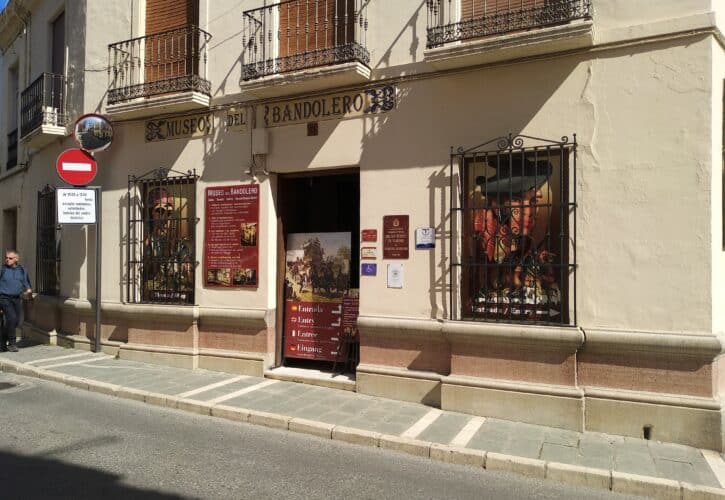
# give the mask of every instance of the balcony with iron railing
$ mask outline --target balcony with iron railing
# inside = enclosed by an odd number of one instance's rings
[[[7,134],[7,151],[6,170],[9,170],[17,166],[18,148],[18,130],[16,129]]]
[[[157,113],[161,105],[167,111],[180,111],[208,106],[211,92],[211,84],[207,76],[208,46],[212,35],[197,27],[191,25],[163,32],[114,43],[109,45],[109,86],[107,100],[107,113],[114,114],[142,115]]]
[[[426,0],[427,12],[427,42],[426,59],[438,67],[451,67],[558,52],[591,45],[593,41],[592,11],[591,0]]]
[[[242,89],[259,96],[279,95],[288,92],[299,92],[355,83],[368,80],[370,76],[370,56],[366,46],[366,37],[369,24],[367,9],[370,0],[287,0],[278,3],[245,11],[243,15],[243,62],[240,83]],[[286,88],[280,88],[277,83],[294,83]]]
[[[65,135],[66,131],[65,127],[67,123],[66,104],[65,77],[59,74],[43,73],[22,92],[20,98],[20,139],[33,146],[37,147],[45,145],[59,136]]]

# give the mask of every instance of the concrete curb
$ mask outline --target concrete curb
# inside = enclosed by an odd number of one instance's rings
[[[458,447],[407,438],[287,416],[149,392],[64,374],[10,360],[0,360],[0,370],[6,372],[64,384],[75,388],[182,411],[269,427],[369,447],[382,448],[442,462],[516,474],[527,477],[555,481],[573,486],[609,490],[620,493],[665,499],[690,500],[725,499],[725,489],[721,489],[658,478],[584,467]]]

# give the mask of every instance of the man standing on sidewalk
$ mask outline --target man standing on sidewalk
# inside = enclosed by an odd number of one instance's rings
[[[32,291],[28,275],[24,268],[18,264],[19,257],[16,251],[8,250],[5,254],[5,264],[0,270],[0,307],[3,317],[2,331],[0,337],[0,352],[8,351],[17,352],[16,339],[16,328],[19,321],[21,309],[21,295],[31,295]]]

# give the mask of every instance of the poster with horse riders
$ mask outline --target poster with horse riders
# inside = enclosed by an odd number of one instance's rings
[[[328,361],[336,361],[338,346],[349,316],[358,312],[345,310],[357,303],[356,290],[350,290],[351,232],[323,232],[319,233],[290,233],[287,238],[285,285],[285,318],[284,357]]]
[[[258,284],[258,262],[259,186],[255,184],[212,187],[206,189],[206,209],[204,271],[204,285],[209,288],[256,288]]]

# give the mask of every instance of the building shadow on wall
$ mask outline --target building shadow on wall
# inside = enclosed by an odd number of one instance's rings
[[[449,294],[453,291],[450,276],[451,250],[449,242],[456,237],[457,217],[450,207],[450,186],[459,184],[457,174],[450,167],[451,148],[462,147],[466,149],[494,138],[523,132],[566,79],[570,77],[579,62],[570,59],[542,61],[510,66],[503,66],[451,74],[398,84],[396,109],[382,115],[365,118],[365,129],[362,140],[360,164],[362,172],[409,169],[411,182],[405,186],[397,182],[381,183],[376,188],[390,201],[389,210],[396,213],[411,213],[406,200],[424,195],[427,200],[427,225],[435,230],[435,249],[413,250],[415,258],[427,251],[430,275],[428,292],[432,319],[450,318]],[[571,124],[561,123],[546,128],[557,130],[556,137],[570,133]],[[428,194],[411,186],[424,186]]]

